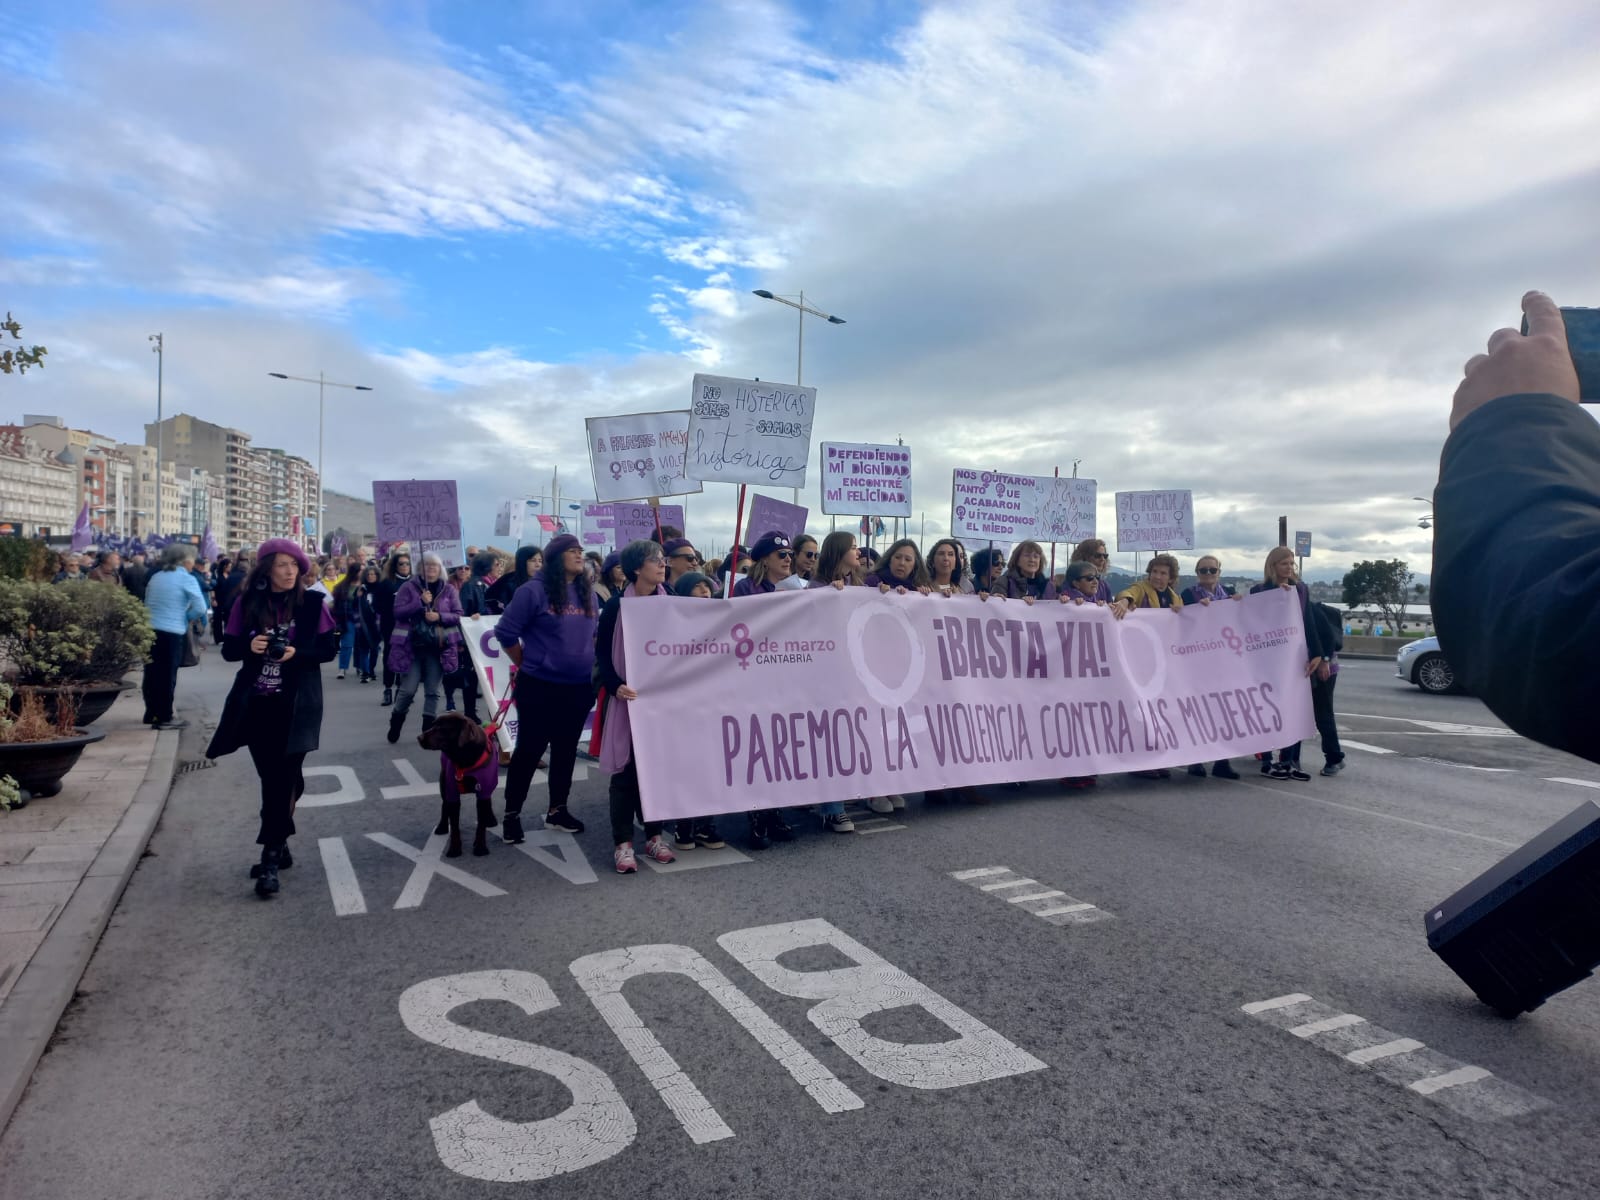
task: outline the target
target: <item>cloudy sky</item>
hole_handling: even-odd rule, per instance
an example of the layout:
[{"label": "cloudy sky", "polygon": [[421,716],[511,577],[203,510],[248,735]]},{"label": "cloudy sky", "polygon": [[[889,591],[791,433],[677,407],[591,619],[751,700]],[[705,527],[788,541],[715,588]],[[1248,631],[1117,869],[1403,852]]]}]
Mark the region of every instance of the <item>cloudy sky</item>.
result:
[{"label": "cloudy sky", "polygon": [[[750,292],[798,293],[849,322],[807,328],[805,380],[819,389],[816,440],[905,441],[914,450],[914,497],[931,539],[946,527],[952,466],[1082,474],[1099,480],[1101,530],[1111,530],[1115,490],[1193,488],[1200,543],[1245,570],[1275,541],[1278,513],[1317,535],[1313,569],[1396,555],[1429,570],[1430,536],[1419,529],[1460,365],[1535,285],[1573,304],[1600,304],[1600,9],[1591,0],[1306,4],[1214,0],[1105,4],[883,0],[450,3],[315,0],[73,3],[9,0],[0,53],[0,299],[51,352],[46,370],[3,383],[1,421],[40,411],[134,441],[155,411],[155,366],[145,335],[166,334],[166,404],[316,459],[315,391],[267,378],[270,370],[366,383],[373,394],[337,394],[327,415],[327,486],[364,494],[375,477],[459,478],[469,539],[483,540],[499,496],[590,491],[584,416],[686,406],[693,372],[792,380],[795,314]],[[725,545],[732,528],[733,489],[719,484],[688,503],[692,534]]]}]

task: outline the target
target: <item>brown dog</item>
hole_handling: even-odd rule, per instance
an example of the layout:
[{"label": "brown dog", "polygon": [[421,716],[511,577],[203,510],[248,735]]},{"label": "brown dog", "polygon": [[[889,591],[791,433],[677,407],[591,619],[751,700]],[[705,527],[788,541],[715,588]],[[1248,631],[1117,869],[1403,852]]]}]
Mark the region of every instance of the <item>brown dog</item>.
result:
[{"label": "brown dog", "polygon": [[449,833],[450,837],[445,857],[461,856],[460,819],[461,800],[464,793],[474,793],[477,800],[477,823],[473,845],[474,857],[489,854],[486,837],[487,830],[498,824],[490,801],[499,781],[499,755],[495,752],[483,727],[462,713],[452,712],[440,716],[431,727],[418,736],[419,747],[440,752],[440,789],[442,804],[441,817],[434,834]]}]

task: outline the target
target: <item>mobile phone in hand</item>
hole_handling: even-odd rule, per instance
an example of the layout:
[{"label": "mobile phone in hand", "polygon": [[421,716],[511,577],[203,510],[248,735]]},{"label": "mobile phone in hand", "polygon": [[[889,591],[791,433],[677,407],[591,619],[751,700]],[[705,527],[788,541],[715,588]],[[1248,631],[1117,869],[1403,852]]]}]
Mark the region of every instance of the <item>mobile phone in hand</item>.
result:
[{"label": "mobile phone in hand", "polygon": [[[1578,377],[1580,402],[1585,403],[1600,403],[1600,308],[1578,307],[1562,307],[1560,311],[1564,320],[1568,343]],[[1525,316],[1520,330],[1525,335],[1528,331],[1528,323]]]}]

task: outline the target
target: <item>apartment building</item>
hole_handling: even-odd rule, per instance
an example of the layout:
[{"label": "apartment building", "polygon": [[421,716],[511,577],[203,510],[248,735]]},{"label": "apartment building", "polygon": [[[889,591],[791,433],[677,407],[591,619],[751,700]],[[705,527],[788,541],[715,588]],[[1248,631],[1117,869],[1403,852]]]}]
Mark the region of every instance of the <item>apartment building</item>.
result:
[{"label": "apartment building", "polygon": [[79,508],[80,476],[76,457],[68,447],[55,452],[27,433],[23,426],[0,425],[0,536],[59,537],[70,533]]},{"label": "apartment building", "polygon": [[316,497],[316,470],[305,460],[279,450],[255,448],[248,433],[179,413],[157,424],[145,425],[145,442],[153,447],[160,439],[163,455],[177,466],[204,471],[223,491],[226,513],[224,522],[213,522],[213,533],[228,549],[255,545],[271,536],[298,536],[308,547],[312,541],[305,531]]}]

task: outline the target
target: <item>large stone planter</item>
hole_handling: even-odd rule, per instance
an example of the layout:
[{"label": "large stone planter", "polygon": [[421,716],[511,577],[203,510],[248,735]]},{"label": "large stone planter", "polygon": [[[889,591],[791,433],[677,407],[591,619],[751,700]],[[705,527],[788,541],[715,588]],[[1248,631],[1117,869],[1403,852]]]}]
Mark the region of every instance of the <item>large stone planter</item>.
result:
[{"label": "large stone planter", "polygon": [[47,718],[54,723],[56,716],[56,698],[62,691],[72,691],[76,696],[78,704],[76,724],[81,727],[87,727],[106,713],[122,693],[137,686],[131,681],[117,681],[112,683],[88,684],[83,685],[15,686],[10,705],[13,714],[20,712],[23,694],[31,691],[41,698]]},{"label": "large stone planter", "polygon": [[23,790],[36,799],[55,795],[61,790],[63,777],[72,769],[86,747],[105,738],[105,733],[78,729],[75,736],[44,742],[0,743],[0,775],[11,775]]}]

